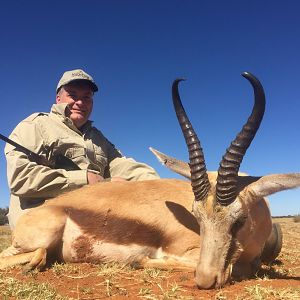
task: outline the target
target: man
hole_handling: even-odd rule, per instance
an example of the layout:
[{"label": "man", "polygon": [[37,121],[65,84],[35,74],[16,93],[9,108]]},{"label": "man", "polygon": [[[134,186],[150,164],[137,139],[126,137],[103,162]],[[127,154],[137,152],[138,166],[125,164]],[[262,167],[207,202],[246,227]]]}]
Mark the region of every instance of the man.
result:
[{"label": "man", "polygon": [[58,83],[56,91],[56,104],[53,105],[50,113],[35,113],[19,123],[10,136],[10,139],[50,160],[56,154],[63,154],[77,164],[80,170],[53,169],[30,160],[23,152],[18,151],[8,143],[5,148],[5,153],[7,161],[7,171],[8,181],[11,192],[10,204],[8,217],[11,228],[14,228],[19,217],[27,211],[41,204],[47,199],[54,197],[62,192],[77,188],[87,184],[110,180],[143,180],[160,178],[153,169],[145,164],[137,162],[130,158],[125,158],[103,135],[99,130],[93,127],[89,117],[93,108],[93,97],[98,88],[92,77],[81,69],[65,72]]}]

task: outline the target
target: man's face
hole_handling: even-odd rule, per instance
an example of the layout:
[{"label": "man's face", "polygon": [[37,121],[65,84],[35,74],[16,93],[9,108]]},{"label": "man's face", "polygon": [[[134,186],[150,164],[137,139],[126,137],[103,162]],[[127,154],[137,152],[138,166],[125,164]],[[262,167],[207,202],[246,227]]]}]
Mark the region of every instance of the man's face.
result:
[{"label": "man's face", "polygon": [[67,103],[70,110],[68,117],[72,120],[74,124],[78,129],[82,127],[87,121],[92,111],[93,105],[93,93],[92,89],[89,84],[80,82],[81,83],[74,83],[70,82],[72,83],[66,85],[62,87],[61,91],[57,94],[56,99],[56,104],[63,103]]}]

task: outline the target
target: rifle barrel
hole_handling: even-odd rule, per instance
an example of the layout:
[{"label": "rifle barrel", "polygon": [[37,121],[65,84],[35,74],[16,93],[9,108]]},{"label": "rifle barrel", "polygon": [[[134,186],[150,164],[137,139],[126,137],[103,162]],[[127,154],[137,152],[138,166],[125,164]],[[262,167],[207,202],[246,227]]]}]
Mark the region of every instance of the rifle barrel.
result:
[{"label": "rifle barrel", "polygon": [[59,154],[54,157],[54,161],[51,161],[41,155],[38,154],[32,151],[17,143],[12,140],[1,134],[0,135],[0,139],[1,139],[10,144],[14,146],[17,150],[22,152],[26,154],[27,156],[38,164],[39,164],[53,168],[62,168],[68,170],[81,170],[77,164],[75,163],[69,158],[61,154]]},{"label": "rifle barrel", "polygon": [[1,139],[17,148],[17,149],[21,149],[20,150],[28,155],[31,155],[33,152],[19,144],[10,139],[5,136],[1,134],[0,135],[0,139]]}]

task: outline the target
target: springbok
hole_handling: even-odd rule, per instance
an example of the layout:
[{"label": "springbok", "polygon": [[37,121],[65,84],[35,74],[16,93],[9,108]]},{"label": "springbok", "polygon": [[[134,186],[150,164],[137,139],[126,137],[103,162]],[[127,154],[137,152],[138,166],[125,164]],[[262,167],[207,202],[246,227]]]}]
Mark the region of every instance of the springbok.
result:
[{"label": "springbok", "polygon": [[178,119],[188,146],[192,188],[189,181],[174,179],[165,179],[134,182],[106,182],[84,187],[61,195],[32,210],[20,218],[13,233],[12,245],[1,253],[0,268],[18,264],[26,264],[25,269],[43,268],[47,262],[55,261],[74,262],[91,262],[96,263],[114,261],[145,267],[167,268],[185,270],[196,270],[195,275],[197,287],[204,289],[222,287],[230,278],[232,273],[247,275],[257,265],[263,249],[272,229],[272,223],[269,208],[264,197],[276,192],[300,186],[300,173],[269,175],[261,177],[239,176],[238,171],[243,157],[258,129],[264,113],[265,104],[264,91],[259,81],[250,73],[243,73],[253,86],[255,95],[255,103],[249,119],[223,156],[218,172],[207,172],[203,154],[199,141],[182,106],[178,91],[179,79],[175,80],[172,87],[173,101]]}]

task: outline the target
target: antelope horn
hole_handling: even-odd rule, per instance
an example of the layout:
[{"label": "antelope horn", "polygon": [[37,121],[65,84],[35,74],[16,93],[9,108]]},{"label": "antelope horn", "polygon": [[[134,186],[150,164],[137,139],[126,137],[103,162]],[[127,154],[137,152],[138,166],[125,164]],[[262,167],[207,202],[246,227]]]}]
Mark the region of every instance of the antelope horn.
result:
[{"label": "antelope horn", "polygon": [[254,90],[255,101],[252,112],[245,125],[227,150],[221,161],[218,171],[216,190],[217,202],[225,206],[230,204],[235,200],[237,193],[237,181],[239,168],[243,158],[255,135],[259,127],[263,117],[265,109],[265,96],[263,88],[261,84],[257,78],[248,72],[245,72],[241,75],[246,78],[251,84]]},{"label": "antelope horn", "polygon": [[210,184],[208,178],[203,152],[198,138],[190,122],[182,105],[179,94],[178,89],[178,85],[180,81],[185,79],[177,79],[173,82],[172,89],[172,94],[173,102],[176,114],[186,142],[188,148],[190,164],[191,176],[191,183],[195,198],[196,201],[201,201],[205,199],[207,195],[210,188]]}]

